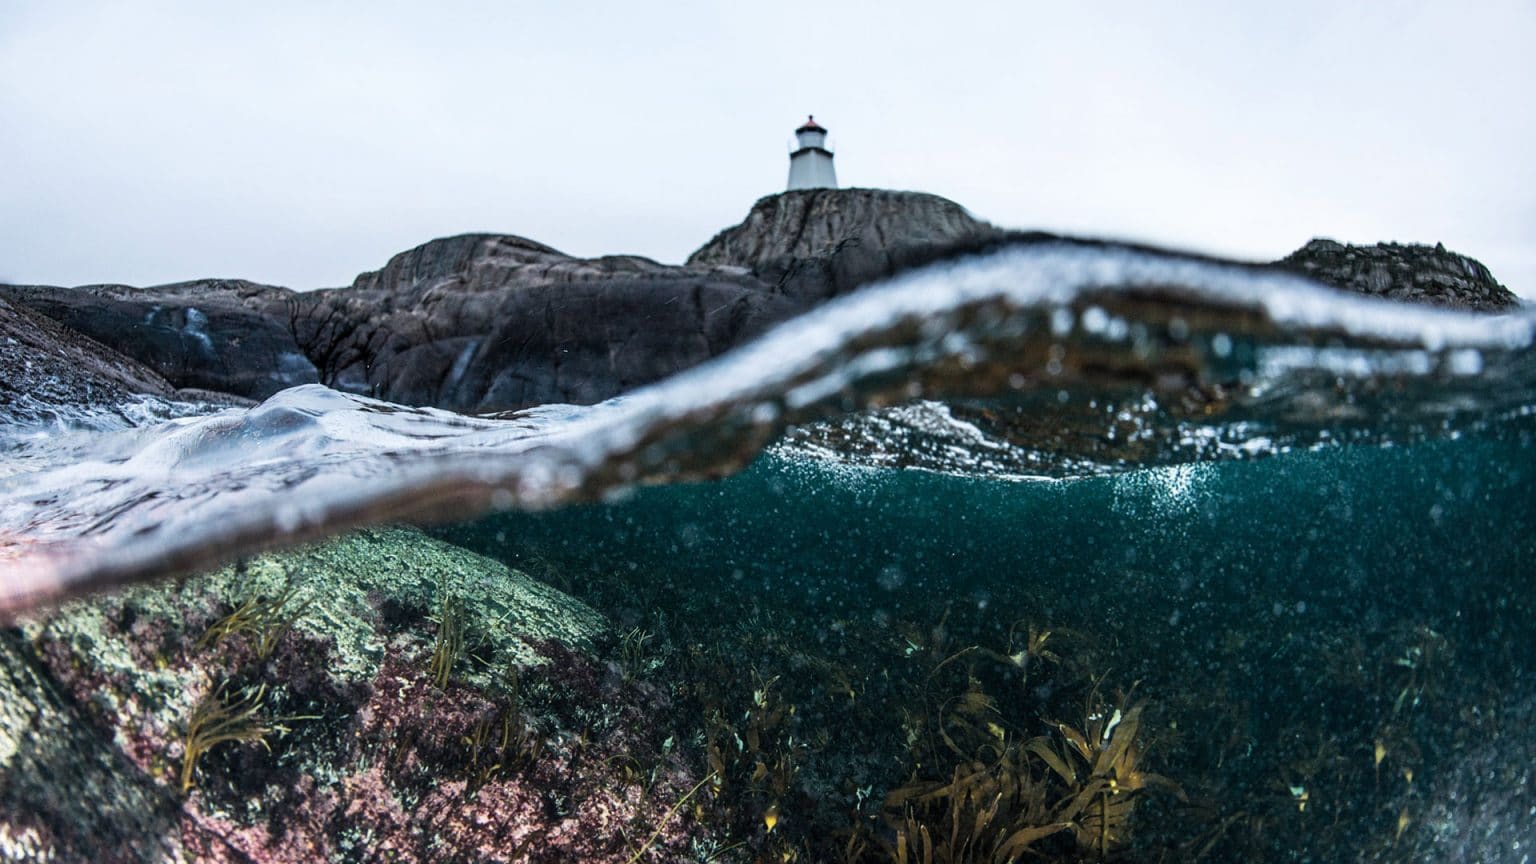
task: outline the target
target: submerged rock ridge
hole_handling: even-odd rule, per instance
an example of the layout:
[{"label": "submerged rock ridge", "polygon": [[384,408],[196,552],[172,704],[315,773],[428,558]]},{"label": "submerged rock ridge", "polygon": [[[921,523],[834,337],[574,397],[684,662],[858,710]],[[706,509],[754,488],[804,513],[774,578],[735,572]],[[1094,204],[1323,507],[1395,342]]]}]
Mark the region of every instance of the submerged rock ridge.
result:
[{"label": "submerged rock ridge", "polygon": [[[650,718],[667,710],[670,696],[597,658],[617,642],[605,619],[589,606],[514,569],[409,529],[378,527],[287,554],[263,555],[187,581],[143,587],[59,608],[0,635],[0,856],[3,860],[278,862],[369,861],[624,861],[649,832],[656,855],[677,858],[707,826],[664,815],[704,772],[664,746]],[[229,740],[203,740],[196,718],[220,707],[249,709],[224,718]],[[655,769],[643,785],[635,775],[637,760]]]},{"label": "submerged rock ridge", "polygon": [[1449,251],[1441,244],[1427,245],[1387,243],[1359,246],[1318,237],[1278,262],[1277,266],[1342,289],[1369,295],[1481,312],[1502,312],[1520,307],[1519,298],[1496,280],[1486,266],[1467,256]]}]

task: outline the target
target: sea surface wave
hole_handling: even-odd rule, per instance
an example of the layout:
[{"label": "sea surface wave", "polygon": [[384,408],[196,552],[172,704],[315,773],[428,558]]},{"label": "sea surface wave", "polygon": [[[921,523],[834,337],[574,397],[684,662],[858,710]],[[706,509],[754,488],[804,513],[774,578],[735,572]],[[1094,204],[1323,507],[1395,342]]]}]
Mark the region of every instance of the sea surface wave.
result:
[{"label": "sea surface wave", "polygon": [[637,486],[714,478],[737,472],[770,447],[776,458],[1010,480],[1079,477],[1348,445],[1388,446],[1531,429],[1536,417],[1536,311],[1500,316],[1473,315],[1348,295],[1290,275],[1156,251],[1060,243],[1001,249],[912,271],[812,310],[717,360],[595,406],[550,405],[482,418],[398,405],[315,386],[295,387],[246,410],[151,402],[49,414],[48,424],[0,417],[0,443],[7,455],[0,479],[0,613],[11,613],[85,589],[211,566],[260,549],[291,545],[377,521],[463,521],[494,510],[536,511],[618,497]]}]

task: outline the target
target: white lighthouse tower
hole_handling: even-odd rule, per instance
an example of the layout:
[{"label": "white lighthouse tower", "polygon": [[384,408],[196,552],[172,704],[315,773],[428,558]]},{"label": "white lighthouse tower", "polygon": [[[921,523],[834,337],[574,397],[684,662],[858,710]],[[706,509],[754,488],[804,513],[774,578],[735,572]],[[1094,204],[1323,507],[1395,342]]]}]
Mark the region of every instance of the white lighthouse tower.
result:
[{"label": "white lighthouse tower", "polygon": [[826,145],[827,130],[815,122],[812,115],[806,123],[795,130],[797,148],[791,152],[787,190],[820,188],[837,188],[832,152]]}]

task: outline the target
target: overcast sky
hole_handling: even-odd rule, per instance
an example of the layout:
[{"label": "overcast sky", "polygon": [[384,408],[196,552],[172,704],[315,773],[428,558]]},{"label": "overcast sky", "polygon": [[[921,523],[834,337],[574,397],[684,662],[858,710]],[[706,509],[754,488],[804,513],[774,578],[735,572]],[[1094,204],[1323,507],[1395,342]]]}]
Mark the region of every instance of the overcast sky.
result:
[{"label": "overcast sky", "polygon": [[147,284],[222,275],[303,288],[339,285],[430,238],[474,230],[520,234],[581,256],[627,252],[676,263],[785,182],[789,133],[811,112],[831,130],[842,185],[924,190],[948,197],[998,225],[1134,238],[1244,258],[1273,259],[1320,235],[1347,241],[1439,242],[1480,259],[1513,291],[1536,298],[1536,2],[1038,3],[710,3],[68,2],[0,0],[0,282]]}]

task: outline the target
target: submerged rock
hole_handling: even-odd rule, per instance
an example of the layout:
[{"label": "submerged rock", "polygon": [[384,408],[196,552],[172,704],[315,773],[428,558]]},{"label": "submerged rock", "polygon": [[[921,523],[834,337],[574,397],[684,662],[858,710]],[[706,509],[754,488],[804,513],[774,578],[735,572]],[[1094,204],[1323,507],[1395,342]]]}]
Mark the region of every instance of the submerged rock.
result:
[{"label": "submerged rock", "polygon": [[[261,556],[204,576],[76,602],[22,624],[0,643],[0,855],[31,860],[373,861],[624,860],[642,825],[653,826],[697,778],[650,739],[646,717],[663,707],[665,695],[641,688],[616,689],[595,650],[613,639],[603,618],[588,606],[503,565],[408,529],[382,527],[286,554]],[[240,739],[199,747],[187,768],[191,725],[221,708]],[[658,767],[649,790],[621,778],[624,764],[607,753],[639,754]],[[695,829],[681,822],[661,827],[657,848],[675,848]]]},{"label": "submerged rock", "polygon": [[108,861],[141,862],[174,860],[176,804],[168,790],[141,774],[112,740],[82,718],[80,706],[63,693],[26,644],[12,631],[0,634],[0,861]]},{"label": "submerged rock", "polygon": [[1470,257],[1449,251],[1441,243],[1434,246],[1390,243],[1360,246],[1343,244],[1319,237],[1277,262],[1276,266],[1345,290],[1375,296],[1480,312],[1502,312],[1520,307],[1519,298],[1495,280],[1488,268]]}]

